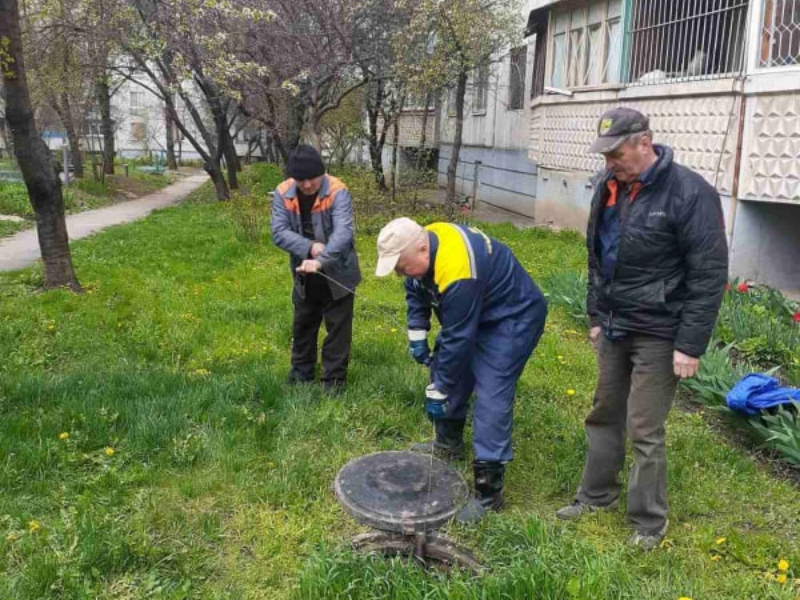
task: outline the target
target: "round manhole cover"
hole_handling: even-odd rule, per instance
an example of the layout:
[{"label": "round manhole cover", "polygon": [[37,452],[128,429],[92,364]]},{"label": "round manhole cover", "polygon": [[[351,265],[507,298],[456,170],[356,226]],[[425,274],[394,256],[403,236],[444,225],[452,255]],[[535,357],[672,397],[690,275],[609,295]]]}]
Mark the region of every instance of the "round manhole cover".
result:
[{"label": "round manhole cover", "polygon": [[468,498],[469,488],[461,475],[444,461],[420,453],[396,451],[389,451],[371,454],[352,460],[339,471],[335,480],[335,493],[346,510],[358,521],[380,530],[408,534],[416,531],[436,529],[451,519]]}]

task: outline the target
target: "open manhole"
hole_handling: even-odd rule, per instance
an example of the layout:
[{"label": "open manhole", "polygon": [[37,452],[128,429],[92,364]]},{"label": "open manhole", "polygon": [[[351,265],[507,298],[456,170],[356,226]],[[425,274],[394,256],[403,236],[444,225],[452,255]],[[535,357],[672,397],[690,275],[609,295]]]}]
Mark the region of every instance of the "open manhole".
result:
[{"label": "open manhole", "polygon": [[360,551],[375,552],[390,556],[403,555],[412,556],[427,566],[457,566],[473,571],[481,569],[477,559],[468,551],[460,548],[453,540],[433,532],[452,518],[469,498],[469,488],[462,476],[447,463],[429,455],[411,452],[389,451],[367,455],[350,461],[338,473],[334,483],[336,496],[347,512],[360,522],[380,531],[357,536],[353,541],[355,548]]}]

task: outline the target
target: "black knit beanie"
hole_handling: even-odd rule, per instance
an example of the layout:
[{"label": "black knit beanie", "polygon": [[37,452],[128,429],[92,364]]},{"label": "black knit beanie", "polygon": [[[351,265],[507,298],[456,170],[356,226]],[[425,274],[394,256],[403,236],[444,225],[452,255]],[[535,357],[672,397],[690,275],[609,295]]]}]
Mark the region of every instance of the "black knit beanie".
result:
[{"label": "black knit beanie", "polygon": [[287,168],[287,175],[296,180],[306,180],[315,178],[324,175],[325,171],[325,166],[321,156],[317,150],[313,147],[308,145],[299,145],[290,156]]}]

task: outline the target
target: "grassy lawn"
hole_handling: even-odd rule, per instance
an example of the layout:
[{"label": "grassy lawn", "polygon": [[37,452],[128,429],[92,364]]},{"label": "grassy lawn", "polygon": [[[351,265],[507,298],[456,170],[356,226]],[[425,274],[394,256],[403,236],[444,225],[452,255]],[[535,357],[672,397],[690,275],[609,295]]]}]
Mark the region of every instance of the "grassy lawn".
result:
[{"label": "grassy lawn", "polygon": [[[285,386],[291,339],[290,278],[285,254],[272,246],[264,230],[262,245],[239,241],[228,205],[207,201],[212,193],[204,186],[193,201],[73,244],[73,260],[87,293],[80,296],[60,291],[33,294],[41,276],[33,269],[0,276],[0,598],[311,599],[535,599],[794,600],[800,596],[800,491],[789,483],[774,479],[740,450],[725,443],[698,412],[673,411],[669,424],[671,528],[663,550],[644,555],[627,549],[624,513],[593,515],[576,525],[556,523],[553,510],[571,499],[579,477],[585,450],[582,421],[591,403],[596,361],[584,334],[558,309],[552,310],[545,335],[521,382],[516,410],[515,459],[508,471],[508,509],[473,530],[452,527],[447,532],[474,550],[489,568],[482,576],[430,574],[405,561],[353,555],[347,547],[351,535],[365,530],[343,513],[330,490],[335,473],[349,459],[377,450],[402,449],[431,433],[421,401],[427,374],[406,356],[401,281],[374,279],[376,220],[359,220],[358,246],[366,281],[359,289],[349,389],[341,398],[322,397],[315,388],[293,389]],[[488,225],[485,230],[509,244],[536,279],[584,265],[583,243],[577,234],[518,229]],[[786,584],[775,581],[781,558],[790,563]],[[471,479],[467,462],[458,465]]]}]

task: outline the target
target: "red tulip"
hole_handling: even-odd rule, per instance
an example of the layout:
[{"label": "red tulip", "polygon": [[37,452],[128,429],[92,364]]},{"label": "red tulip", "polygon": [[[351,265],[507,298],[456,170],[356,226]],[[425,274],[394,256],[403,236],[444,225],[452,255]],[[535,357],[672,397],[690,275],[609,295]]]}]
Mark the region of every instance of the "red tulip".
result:
[{"label": "red tulip", "polygon": [[741,282],[737,287],[738,292],[747,293],[748,291],[748,284],[745,282]]},{"label": "red tulip", "polygon": [[725,286],[725,291],[730,291],[732,289],[730,284],[728,283],[726,283]]},{"label": "red tulip", "polygon": [[793,313],[793,321],[796,323],[800,323],[800,311]]}]

